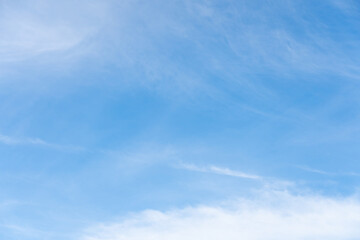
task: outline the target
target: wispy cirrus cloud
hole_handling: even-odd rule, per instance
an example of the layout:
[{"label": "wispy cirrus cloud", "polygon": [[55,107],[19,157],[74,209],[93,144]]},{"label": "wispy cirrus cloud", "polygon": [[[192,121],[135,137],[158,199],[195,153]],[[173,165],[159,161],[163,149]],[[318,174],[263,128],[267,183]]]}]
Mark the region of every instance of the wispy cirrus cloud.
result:
[{"label": "wispy cirrus cloud", "polygon": [[211,166],[201,167],[191,164],[182,164],[178,167],[186,170],[199,172],[210,173],[228,176],[255,180],[261,180],[262,178],[261,176],[250,174],[235,170],[232,170],[228,168],[225,168],[212,165]]},{"label": "wispy cirrus cloud", "polygon": [[0,35],[2,36],[0,40],[0,63],[12,63],[37,57],[43,54],[62,52],[72,49],[79,45],[96,31],[102,23],[101,16],[105,11],[106,4],[99,4],[82,1],[75,2],[64,1],[50,4],[42,0],[29,1],[23,0],[22,1],[1,3],[0,10]]},{"label": "wispy cirrus cloud", "polygon": [[201,239],[215,240],[219,239],[234,240],[251,240],[274,239],[280,240],[291,239],[297,240],[304,239],[314,240],[343,239],[347,240],[360,238],[360,203],[357,197],[339,198],[333,198],[315,195],[298,195],[285,192],[276,192],[263,192],[253,198],[241,199],[231,203],[222,204],[215,206],[205,206],[191,207],[162,212],[162,211],[149,210],[131,215],[118,222],[100,224],[89,228],[79,240],[148,240],[152,239],[165,240],[181,240],[186,239],[190,240]]},{"label": "wispy cirrus cloud", "polygon": [[336,175],[336,174],[329,172],[313,168],[306,166],[297,166],[297,168],[298,168],[305,171],[319,174],[324,175]]},{"label": "wispy cirrus cloud", "polygon": [[10,233],[19,237],[24,237],[33,239],[34,238],[40,238],[46,236],[46,237],[50,237],[50,233],[46,232],[47,231],[42,231],[34,228],[17,225],[11,224],[0,224],[0,228],[3,231]]},{"label": "wispy cirrus cloud", "polygon": [[306,171],[312,173],[323,175],[336,177],[337,176],[348,176],[359,177],[360,175],[359,173],[349,172],[331,172],[306,166],[298,166],[296,167],[304,171]]},{"label": "wispy cirrus cloud", "polygon": [[47,147],[62,150],[69,150],[74,151],[85,150],[81,147],[73,146],[62,145],[48,142],[43,140],[39,138],[19,137],[14,137],[1,134],[0,135],[0,143],[8,145],[15,145],[13,146],[20,145],[30,145]]},{"label": "wispy cirrus cloud", "polygon": [[17,14],[3,17],[1,20],[1,35],[3,36],[0,41],[0,50],[1,62],[12,62],[29,58],[41,54],[67,50],[75,46],[80,43],[83,37],[81,34],[68,26],[48,23],[34,19],[32,16],[17,16]]},{"label": "wispy cirrus cloud", "polygon": [[41,145],[49,146],[53,145],[41,139],[37,138],[19,138],[11,137],[6,135],[0,134],[0,142],[4,144],[11,145],[20,145],[24,144],[37,145]]}]

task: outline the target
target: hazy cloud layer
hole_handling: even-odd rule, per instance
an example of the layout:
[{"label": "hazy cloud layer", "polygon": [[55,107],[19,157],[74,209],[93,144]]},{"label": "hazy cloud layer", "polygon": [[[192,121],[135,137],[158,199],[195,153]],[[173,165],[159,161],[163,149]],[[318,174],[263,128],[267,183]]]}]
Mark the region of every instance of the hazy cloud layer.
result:
[{"label": "hazy cloud layer", "polygon": [[200,206],[191,208],[179,209],[164,212],[151,210],[132,215],[125,219],[118,222],[99,225],[89,229],[81,240],[181,240],[185,239],[192,240],[204,239],[213,240],[223,239],[230,240],[260,240],[267,239],[286,240],[290,239],[299,240],[307,239],[314,240],[356,239],[360,238],[360,203],[357,198],[333,198],[311,195],[300,196],[282,192],[265,192],[252,199],[242,199],[234,203],[229,203],[218,206]]},{"label": "hazy cloud layer", "polygon": [[49,2],[41,0],[27,1],[2,2],[0,6],[0,35],[2,36],[0,40],[0,63],[21,61],[37,57],[43,54],[61,52],[72,49],[80,44],[90,36],[96,32],[103,22],[101,18],[105,16],[106,8],[107,4],[93,1],[77,1],[76,3],[68,1],[54,2]]}]

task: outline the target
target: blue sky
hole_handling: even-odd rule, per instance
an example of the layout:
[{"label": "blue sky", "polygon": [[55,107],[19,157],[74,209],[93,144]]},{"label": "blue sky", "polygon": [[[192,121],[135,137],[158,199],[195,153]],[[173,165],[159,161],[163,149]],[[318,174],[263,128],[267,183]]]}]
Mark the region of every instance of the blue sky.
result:
[{"label": "blue sky", "polygon": [[82,0],[72,1],[18,0],[14,1],[0,0],[0,238],[9,240],[22,239],[118,240],[239,239],[359,239],[360,209],[359,189],[360,177],[359,155],[360,109],[359,57],[360,53],[360,4],[355,1],[250,1],[214,0],[182,1]]}]

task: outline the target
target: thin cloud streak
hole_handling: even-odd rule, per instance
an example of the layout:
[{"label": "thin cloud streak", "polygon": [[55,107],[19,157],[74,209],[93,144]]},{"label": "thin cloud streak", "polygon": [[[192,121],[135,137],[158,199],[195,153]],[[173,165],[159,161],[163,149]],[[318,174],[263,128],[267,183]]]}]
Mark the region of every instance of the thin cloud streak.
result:
[{"label": "thin cloud streak", "polygon": [[17,138],[1,134],[0,135],[0,143],[7,145],[15,145],[13,146],[20,145],[28,145],[41,146],[62,150],[80,151],[84,150],[82,147],[72,146],[61,145],[47,142],[41,139],[37,138]]},{"label": "thin cloud streak", "polygon": [[317,169],[312,168],[305,166],[297,166],[297,168],[298,168],[305,171],[313,173],[315,173],[323,175],[337,175],[334,173],[332,173]]},{"label": "thin cloud streak", "polygon": [[305,171],[318,174],[330,176],[348,176],[359,177],[360,175],[359,173],[349,172],[337,172],[339,173],[333,172],[329,172],[313,168],[305,166],[297,166],[297,168],[298,168]]},{"label": "thin cloud streak", "polygon": [[242,178],[256,180],[261,180],[262,178],[263,177],[238,171],[220,167],[216,166],[201,167],[191,164],[183,164],[179,167],[186,170],[199,172],[210,173],[228,176]]}]

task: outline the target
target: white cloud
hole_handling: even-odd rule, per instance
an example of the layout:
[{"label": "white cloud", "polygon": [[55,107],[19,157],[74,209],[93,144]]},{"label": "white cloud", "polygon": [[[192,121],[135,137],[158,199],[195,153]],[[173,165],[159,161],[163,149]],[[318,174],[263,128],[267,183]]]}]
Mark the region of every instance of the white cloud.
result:
[{"label": "white cloud", "polygon": [[323,175],[335,175],[337,174],[332,173],[317,169],[306,166],[296,166],[300,169],[308,172],[315,173]]},{"label": "white cloud", "polygon": [[255,175],[242,172],[225,168],[214,166],[201,167],[191,164],[181,164],[180,167],[187,170],[200,172],[211,173],[222,175],[230,176],[234,177],[250,179],[257,180],[259,180],[263,178],[260,176]]},{"label": "white cloud", "polygon": [[37,20],[32,16],[24,16],[13,13],[14,14],[7,14],[0,19],[0,30],[2,37],[0,41],[0,50],[1,62],[11,62],[25,59],[44,53],[66,50],[78,44],[81,40],[82,36],[69,27],[64,25],[59,25]]},{"label": "white cloud", "polygon": [[0,229],[5,230],[19,236],[26,237],[34,237],[38,238],[42,236],[48,236],[51,235],[47,232],[39,230],[34,228],[21,226],[20,225],[4,224],[0,224]]},{"label": "white cloud", "polygon": [[300,169],[305,171],[322,175],[332,176],[336,177],[337,176],[346,176],[359,177],[360,175],[359,173],[351,172],[329,172],[322,170],[313,168],[306,166],[296,166]]},{"label": "white cloud", "polygon": [[202,206],[179,209],[164,212],[149,210],[130,216],[119,222],[99,225],[88,229],[80,240],[189,240],[207,239],[205,240],[266,240],[272,239],[281,240],[290,239],[294,240],[303,239],[311,240],[360,239],[360,202],[356,197],[340,199],[314,195],[300,196],[283,192],[266,192],[252,199],[243,199],[231,204],[223,204],[219,206]]},{"label": "white cloud", "polygon": [[[47,53],[51,53],[65,51],[73,48],[77,46],[89,36],[99,26],[101,21],[93,21],[98,13],[102,11],[102,7],[98,3],[98,8],[94,7],[94,3],[79,1],[77,3],[65,1],[48,3],[42,0],[13,2],[3,3],[0,7],[0,42],[0,62],[14,62],[29,59]],[[85,21],[80,19],[88,19]]]},{"label": "white cloud", "polygon": [[50,144],[40,139],[36,138],[16,138],[0,134],[0,142],[4,144],[11,145],[27,144],[34,145],[50,145]]},{"label": "white cloud", "polygon": [[66,150],[75,151],[84,150],[83,148],[75,146],[70,146],[62,145],[51,143],[48,142],[38,138],[32,138],[24,137],[18,138],[20,137],[14,137],[0,134],[0,143],[8,145],[31,145],[47,147],[56,149],[61,150]]}]

